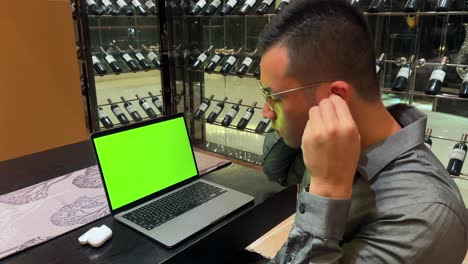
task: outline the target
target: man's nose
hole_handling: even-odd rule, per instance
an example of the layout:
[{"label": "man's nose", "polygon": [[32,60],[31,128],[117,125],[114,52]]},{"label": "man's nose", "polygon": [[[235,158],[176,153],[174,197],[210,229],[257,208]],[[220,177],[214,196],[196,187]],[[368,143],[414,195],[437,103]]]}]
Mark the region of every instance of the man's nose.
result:
[{"label": "man's nose", "polygon": [[271,120],[276,120],[276,114],[273,110],[269,103],[266,100],[265,102],[262,109],[262,114],[264,118],[267,118]]}]

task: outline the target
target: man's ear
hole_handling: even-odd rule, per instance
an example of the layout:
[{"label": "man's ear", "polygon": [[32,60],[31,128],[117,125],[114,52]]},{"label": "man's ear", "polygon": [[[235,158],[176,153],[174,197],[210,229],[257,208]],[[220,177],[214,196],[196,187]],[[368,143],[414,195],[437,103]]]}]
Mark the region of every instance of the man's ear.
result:
[{"label": "man's ear", "polygon": [[330,84],[330,92],[341,97],[344,101],[348,101],[351,91],[351,86],[349,83],[342,81],[336,81]]}]

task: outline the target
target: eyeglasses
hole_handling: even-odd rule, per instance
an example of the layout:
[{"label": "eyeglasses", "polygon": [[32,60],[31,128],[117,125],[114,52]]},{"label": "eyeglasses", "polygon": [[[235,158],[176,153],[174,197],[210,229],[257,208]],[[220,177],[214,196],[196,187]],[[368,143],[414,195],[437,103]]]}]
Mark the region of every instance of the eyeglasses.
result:
[{"label": "eyeglasses", "polygon": [[283,91],[275,93],[272,93],[271,87],[263,87],[261,83],[260,81],[260,89],[266,101],[270,107],[270,110],[274,111],[273,110],[273,106],[274,102],[280,100],[276,96],[301,90],[327,83],[328,82],[320,82],[301,87],[293,88]]}]

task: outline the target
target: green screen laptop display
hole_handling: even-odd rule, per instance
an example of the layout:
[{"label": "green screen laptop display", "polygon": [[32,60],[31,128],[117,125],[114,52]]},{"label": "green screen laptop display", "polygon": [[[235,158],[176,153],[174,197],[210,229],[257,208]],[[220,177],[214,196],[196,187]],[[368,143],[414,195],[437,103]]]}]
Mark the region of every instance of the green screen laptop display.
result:
[{"label": "green screen laptop display", "polygon": [[183,116],[173,119],[100,137],[93,139],[106,185],[111,207],[114,210],[170,186],[197,175],[197,170]]}]

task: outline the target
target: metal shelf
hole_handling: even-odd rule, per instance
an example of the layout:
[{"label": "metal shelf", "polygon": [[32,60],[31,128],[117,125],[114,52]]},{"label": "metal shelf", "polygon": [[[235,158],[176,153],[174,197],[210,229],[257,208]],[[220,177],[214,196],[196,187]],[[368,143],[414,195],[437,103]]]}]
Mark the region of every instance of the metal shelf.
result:
[{"label": "metal shelf", "polygon": [[[150,99],[151,101],[152,97],[150,96],[141,96],[142,99]],[[136,101],[140,101],[136,98],[134,99],[128,99],[125,101],[131,102]],[[98,107],[109,106],[112,104],[107,103],[105,104],[98,105]],[[121,101],[113,101],[115,105],[116,104],[122,104],[125,102]],[[156,94],[153,96],[161,97],[161,94]],[[120,100],[120,97],[119,98]]]},{"label": "metal shelf", "polygon": [[142,121],[134,121],[130,116],[129,119],[130,123],[125,125],[124,125],[120,123],[114,124],[115,125],[111,128],[105,128],[99,120],[99,127],[100,131],[113,129],[126,126],[135,123],[139,123],[148,120],[152,119],[156,119],[165,116],[163,115],[158,115],[158,116],[154,118],[146,117],[142,117]]},{"label": "metal shelf", "polygon": [[89,29],[92,30],[109,30],[128,29],[129,27],[141,29],[156,29],[160,28],[156,25],[130,25],[128,26],[89,26]]},{"label": "metal shelf", "polygon": [[[226,100],[225,104],[236,105],[238,104],[236,103],[234,103],[227,101]],[[240,104],[240,106],[249,107],[249,108],[253,105]],[[213,98],[212,101],[219,102],[223,102],[222,100],[218,100]],[[262,108],[256,106],[256,107],[253,108],[256,109],[262,110]],[[257,102],[257,106],[259,104],[261,104],[261,102]],[[209,99],[207,98],[202,98],[205,99]],[[240,99],[242,99],[241,97]],[[244,103],[244,100],[243,101]]]},{"label": "metal shelf", "polygon": [[468,181],[468,174],[462,173],[461,172],[460,176],[456,176],[452,175],[451,174],[452,178],[456,179],[460,179],[463,180]]},{"label": "metal shelf", "polygon": [[[468,11],[459,11],[439,12],[431,11],[409,12],[400,12],[402,11],[394,12],[375,12],[377,13],[363,11],[363,16],[441,16],[445,15],[450,16],[459,16],[468,15]],[[174,16],[174,18],[181,18],[185,19],[196,18],[204,18],[202,19],[211,18],[227,18],[225,19],[234,18],[269,18],[274,17],[278,14],[266,14],[262,15],[252,14],[243,15],[239,14],[227,15],[221,15],[210,15],[209,16],[203,15],[190,15]]]},{"label": "metal shelf", "polygon": [[439,136],[429,136],[432,138],[443,140],[453,142],[458,142],[456,143],[460,142],[460,139],[457,140],[443,137]]},{"label": "metal shelf", "polygon": [[200,122],[206,124],[213,125],[225,128],[232,129],[238,131],[244,132],[257,135],[263,135],[266,133],[257,133],[256,134],[255,129],[246,128],[243,130],[237,129],[236,125],[234,125],[232,124],[227,127],[223,126],[221,122],[216,121],[213,123],[209,123],[205,118],[199,119],[195,119],[193,115],[193,114],[186,113],[186,116],[198,122]]},{"label": "metal shelf", "polygon": [[[218,71],[214,71],[211,73],[205,72],[204,69],[200,69],[196,70],[191,68],[192,67],[187,67],[184,69],[188,70],[186,71],[197,72],[209,74],[215,74],[222,75],[226,77],[228,76],[232,76],[240,78],[257,78],[252,74],[254,73],[247,73],[241,77],[240,77],[236,74],[237,73],[231,70],[227,75],[225,75]],[[251,70],[252,68],[248,69]]]},{"label": "metal shelf", "polygon": [[113,16],[111,15],[88,15],[88,18],[92,18],[97,19],[101,18],[104,19],[115,19],[113,18],[122,19],[128,19],[139,18],[137,19],[144,18],[148,18],[157,19],[158,17],[158,15],[149,15],[145,16],[139,15],[133,15],[129,16],[120,14],[118,15]]},{"label": "metal shelf", "polygon": [[263,14],[265,15],[250,14],[244,15],[236,14],[234,15],[211,15],[207,16],[203,15],[192,15],[174,16],[177,18],[189,19],[192,18],[205,18],[203,19],[210,18],[267,18],[276,16],[276,14]]},{"label": "metal shelf", "polygon": [[211,142],[207,141],[203,141],[205,142],[194,145],[195,147],[206,150],[216,153],[231,157],[236,159],[244,161],[258,165],[262,165],[263,161],[262,156],[254,153],[237,149],[221,144]]},{"label": "metal shelf", "polygon": [[[107,72],[107,73],[103,75],[98,75],[100,74],[95,73],[95,77],[97,78],[101,78],[106,76],[110,76],[126,74],[131,74],[139,72],[147,72],[156,71],[160,71],[160,69],[158,68],[151,67],[151,69],[147,70],[144,69],[140,67],[140,69],[136,71],[132,71],[129,69],[122,69],[122,72],[120,73],[116,73],[112,71],[113,70]],[[127,68],[129,67],[126,64]]]},{"label": "metal shelf", "polygon": [[463,98],[459,97],[456,95],[443,94],[437,95],[428,95],[422,92],[406,91],[401,92],[397,91],[394,91],[389,88],[383,88],[385,89],[380,89],[380,92],[385,93],[391,94],[406,95],[418,96],[423,97],[435,99],[447,99],[460,101],[464,101],[468,102],[468,98]]},{"label": "metal shelf", "polygon": [[[427,66],[437,66],[441,64],[440,62],[425,62],[423,66],[417,67],[420,68]],[[451,64],[449,63],[445,65],[448,67],[459,67],[468,68],[468,65],[462,64]],[[392,64],[392,63],[396,64],[396,60],[384,60],[385,63],[389,63]]]},{"label": "metal shelf", "polygon": [[468,11],[456,11],[442,12],[428,11],[424,11],[422,12],[380,12],[374,13],[368,12],[364,12],[362,13],[366,16],[432,16],[451,15],[468,15]]}]

